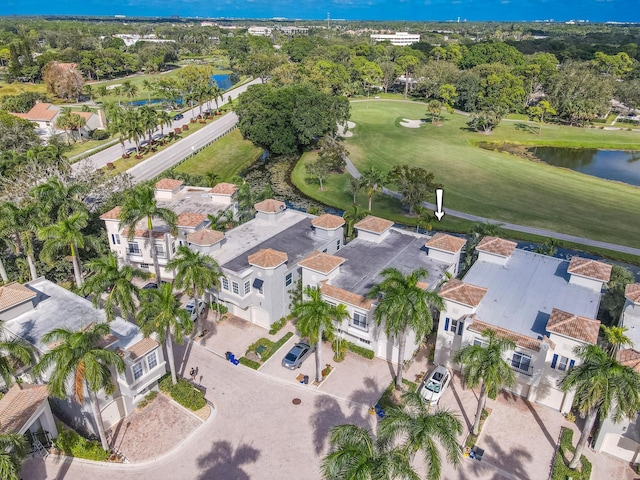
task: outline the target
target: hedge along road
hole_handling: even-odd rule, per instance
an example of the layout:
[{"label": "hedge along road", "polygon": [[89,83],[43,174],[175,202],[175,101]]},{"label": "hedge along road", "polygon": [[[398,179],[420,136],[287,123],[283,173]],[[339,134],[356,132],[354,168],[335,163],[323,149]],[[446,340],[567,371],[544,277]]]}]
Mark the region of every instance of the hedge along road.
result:
[{"label": "hedge along road", "polygon": [[[425,168],[436,173],[436,181],[444,185],[444,209],[446,214],[473,221],[489,221],[503,224],[506,228],[636,255],[640,255],[640,249],[636,248],[638,227],[634,220],[640,210],[640,193],[637,188],[600,179],[508,155],[480,149],[473,144],[482,139],[482,135],[465,130],[465,117],[446,115],[441,127],[425,123],[414,129],[401,127],[403,118],[412,120],[425,118],[425,105],[381,100],[352,103],[352,119],[356,124],[353,137],[347,138],[345,143],[354,164],[361,169],[374,165],[386,172],[396,164],[407,163]],[[637,149],[640,145],[640,136],[635,132],[605,132],[594,129],[580,129],[544,125],[542,135],[531,134],[510,123],[499,127],[487,140],[572,146],[599,147]]]},{"label": "hedge along road", "polygon": [[[232,112],[221,117],[200,129],[199,131],[180,140],[168,148],[157,153],[127,171],[133,175],[135,183],[154,178],[163,171],[168,169],[191,154],[222,135],[237,123],[237,116]],[[90,156],[72,166],[72,168],[83,168],[89,161],[94,169],[99,169],[120,158],[122,154],[122,148],[119,142],[114,145]],[[225,92],[223,101],[219,102],[219,106],[225,105],[230,97],[234,100],[251,85],[262,83],[259,78],[243,85]],[[171,127],[167,127],[167,131],[180,127],[189,121],[192,115],[198,115],[200,107],[196,106],[192,109],[185,111],[183,119],[172,121]],[[130,141],[125,141],[125,148],[134,148],[135,144]],[[148,168],[149,173],[145,173]]]}]

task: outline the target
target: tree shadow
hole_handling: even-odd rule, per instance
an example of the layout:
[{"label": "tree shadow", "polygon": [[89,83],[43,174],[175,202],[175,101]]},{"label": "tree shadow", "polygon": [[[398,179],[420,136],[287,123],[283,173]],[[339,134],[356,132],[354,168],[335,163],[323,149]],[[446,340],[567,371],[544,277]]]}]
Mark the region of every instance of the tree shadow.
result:
[{"label": "tree shadow", "polygon": [[198,457],[197,462],[201,470],[197,478],[204,479],[221,479],[250,480],[250,476],[243,470],[243,466],[248,464],[255,463],[260,457],[260,451],[247,444],[238,445],[235,449],[230,441],[216,441],[207,453]]},{"label": "tree shadow", "polygon": [[[375,404],[384,392],[384,388],[380,393],[378,386],[372,377],[368,377],[364,379],[365,388],[357,389],[350,395],[349,400],[355,404],[363,405],[371,405]],[[358,405],[352,405],[355,407]]]},{"label": "tree shadow", "polygon": [[542,420],[535,409],[528,400],[524,400],[525,404],[528,408],[544,435],[548,442],[555,448],[556,441],[550,433]]},{"label": "tree shadow", "polygon": [[525,132],[529,133],[538,134],[538,128],[535,126],[525,123],[517,123],[513,126],[516,130]]},{"label": "tree shadow", "polygon": [[[453,394],[459,410],[464,418],[466,424],[469,431],[473,428],[473,424],[468,415],[465,409],[458,392],[458,388],[455,383],[456,382],[450,381],[450,388]],[[474,393],[475,396],[475,390]]]},{"label": "tree shadow", "polygon": [[483,437],[482,440],[487,449],[482,460],[486,460],[493,465],[513,475],[513,477],[522,480],[530,479],[530,473],[531,465],[525,464],[524,461],[530,460],[534,457],[528,451],[522,448],[515,448],[508,451],[504,450],[492,437]]}]

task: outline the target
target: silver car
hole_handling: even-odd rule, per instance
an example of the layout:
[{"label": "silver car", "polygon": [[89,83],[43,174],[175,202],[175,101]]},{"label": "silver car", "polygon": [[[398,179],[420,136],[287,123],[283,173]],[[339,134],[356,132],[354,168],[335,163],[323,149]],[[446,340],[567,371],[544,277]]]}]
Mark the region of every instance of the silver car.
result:
[{"label": "silver car", "polygon": [[198,319],[197,315],[201,315],[204,311],[207,305],[202,300],[198,300],[198,310],[196,314],[195,301],[192,299],[186,304],[185,309],[190,315],[191,320],[194,322]]},{"label": "silver car", "polygon": [[308,344],[303,342],[299,342],[293,346],[282,360],[282,366],[289,369],[293,370],[301,367],[302,363],[315,351],[315,347],[313,347]]},{"label": "silver car", "polygon": [[420,386],[419,391],[421,395],[430,406],[435,406],[448,386],[451,380],[451,374],[449,370],[442,366],[437,366],[431,373],[424,378]]}]

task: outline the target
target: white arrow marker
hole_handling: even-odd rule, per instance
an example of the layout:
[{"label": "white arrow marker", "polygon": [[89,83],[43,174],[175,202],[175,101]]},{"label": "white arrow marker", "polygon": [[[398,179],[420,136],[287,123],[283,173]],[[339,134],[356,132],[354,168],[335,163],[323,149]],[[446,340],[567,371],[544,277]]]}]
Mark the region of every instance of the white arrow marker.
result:
[{"label": "white arrow marker", "polygon": [[438,220],[440,221],[445,214],[446,213],[442,210],[443,202],[443,190],[442,188],[438,188],[437,190],[436,188],[436,197],[437,209],[434,213]]}]

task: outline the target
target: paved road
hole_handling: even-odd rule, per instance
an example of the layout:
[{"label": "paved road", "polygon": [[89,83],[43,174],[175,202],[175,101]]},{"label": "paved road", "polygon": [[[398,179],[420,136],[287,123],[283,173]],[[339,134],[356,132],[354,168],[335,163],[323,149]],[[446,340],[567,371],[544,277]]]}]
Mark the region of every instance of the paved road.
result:
[{"label": "paved road", "polygon": [[[221,129],[215,125],[222,121],[226,126],[231,119],[228,114],[204,127],[197,132],[176,143],[175,146],[181,143],[188,144],[188,149],[184,152],[190,152],[193,145],[196,149],[215,138],[215,132],[221,134],[228,129]],[[83,162],[90,161],[95,169],[102,168],[108,163],[121,158],[122,150],[120,143],[118,143],[89,157]],[[224,100],[218,104],[221,106],[227,103],[230,95],[234,100],[251,85],[261,83],[261,79],[256,79],[244,85],[228,91],[224,93]],[[173,157],[173,164],[163,159],[170,148],[162,151],[154,155],[140,165],[144,164],[151,165],[149,161],[160,162],[168,168],[184,158]],[[199,109],[196,105],[196,107],[183,113],[184,118],[177,121],[173,121],[171,127],[165,127],[167,132],[188,122],[191,117],[199,113]],[[131,148],[135,147],[134,142],[126,141],[125,148]],[[141,175],[137,178],[143,179],[140,171],[136,172]],[[158,174],[147,177],[152,179]],[[196,136],[198,140],[191,140]],[[78,169],[78,164],[73,165]]]}]

